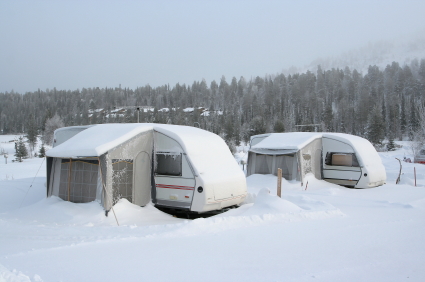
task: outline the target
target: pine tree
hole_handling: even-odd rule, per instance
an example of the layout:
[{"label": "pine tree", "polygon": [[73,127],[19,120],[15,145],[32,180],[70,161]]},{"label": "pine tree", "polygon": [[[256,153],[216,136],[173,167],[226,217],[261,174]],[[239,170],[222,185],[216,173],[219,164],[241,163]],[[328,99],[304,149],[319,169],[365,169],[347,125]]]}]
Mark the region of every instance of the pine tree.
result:
[{"label": "pine tree", "polygon": [[388,141],[387,147],[386,145],[388,151],[395,151],[396,147],[394,140],[394,136],[393,138],[392,133],[389,138],[389,143]]},{"label": "pine tree", "polygon": [[277,120],[274,125],[274,128],[273,129],[275,133],[281,133],[285,131],[284,123],[280,120]]},{"label": "pine tree", "polygon": [[419,70],[418,72],[421,77],[423,83],[424,82],[425,84],[425,59],[421,59]]},{"label": "pine tree", "polygon": [[230,112],[226,112],[226,117],[224,127],[224,141],[225,139],[226,143],[230,143],[231,140],[234,139],[235,124],[233,120],[232,116]]},{"label": "pine tree", "polygon": [[381,109],[378,108],[380,107],[375,106],[372,110],[368,117],[367,127],[366,128],[366,134],[367,138],[372,144],[377,145],[381,145],[384,138],[384,121],[383,121]]},{"label": "pine tree", "polygon": [[32,114],[31,114],[27,122],[27,136],[26,134],[27,142],[30,144],[31,156],[34,149],[37,142],[37,134],[38,134],[34,118]]},{"label": "pine tree", "polygon": [[407,125],[407,123],[405,111],[405,99],[404,95],[402,95],[401,100],[400,118],[401,131],[403,135],[406,133]]},{"label": "pine tree", "polygon": [[235,145],[238,146],[240,145],[241,141],[241,129],[240,118],[238,115],[235,120],[234,129],[234,137]]},{"label": "pine tree", "polygon": [[261,116],[257,116],[251,120],[251,129],[250,127],[251,136],[254,135],[262,134],[266,132],[266,128],[264,120]]},{"label": "pine tree", "polygon": [[[386,102],[385,100],[385,96],[383,96],[382,104],[382,108],[381,110],[382,116],[385,121],[387,114],[387,112],[385,102]],[[384,127],[385,133],[386,136],[388,132],[387,127],[387,126]]]},{"label": "pine tree", "polygon": [[412,140],[413,140],[414,136],[414,132],[415,133],[418,131],[419,127],[419,122],[417,114],[417,109],[415,103],[415,101],[412,97],[411,102],[410,112],[409,125],[409,139]]},{"label": "pine tree", "polygon": [[43,142],[42,144],[39,151],[38,157],[40,158],[44,158],[45,156],[46,150]]},{"label": "pine tree", "polygon": [[97,124],[97,114],[94,110],[90,118],[90,124]]},{"label": "pine tree", "polygon": [[89,108],[92,112],[93,114],[96,109],[96,106],[94,101],[92,98],[89,103]]},{"label": "pine tree", "polygon": [[28,156],[28,152],[26,148],[25,144],[23,140],[23,136],[19,137],[18,141],[15,142],[15,153],[16,161],[21,162],[22,162],[22,159]]},{"label": "pine tree", "polygon": [[328,131],[328,132],[332,131],[332,125],[333,115],[332,106],[331,102],[329,102],[324,105],[324,108],[322,118],[323,123],[324,121],[326,131]]}]

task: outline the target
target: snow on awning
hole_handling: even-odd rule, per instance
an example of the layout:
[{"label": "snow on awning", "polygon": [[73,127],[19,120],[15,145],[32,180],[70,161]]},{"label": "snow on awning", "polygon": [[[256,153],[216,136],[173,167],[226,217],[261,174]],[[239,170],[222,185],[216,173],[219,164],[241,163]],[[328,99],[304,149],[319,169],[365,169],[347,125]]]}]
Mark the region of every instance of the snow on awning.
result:
[{"label": "snow on awning", "polygon": [[51,149],[46,152],[46,156],[50,157],[69,158],[97,157],[128,140],[140,133],[148,131],[153,129],[153,126],[149,124],[140,124],[134,123],[132,124],[101,124],[90,127],[83,131],[82,131],[58,146]]},{"label": "snow on awning", "polygon": [[252,149],[271,149],[282,150],[280,149],[286,150],[291,149],[298,150],[304,147],[313,141],[322,137],[322,133],[292,132],[290,133],[273,133],[252,147]]},{"label": "snow on awning", "polygon": [[284,155],[293,154],[297,152],[299,150],[295,149],[273,149],[257,148],[253,148],[248,151],[253,152],[258,154],[273,155]]}]

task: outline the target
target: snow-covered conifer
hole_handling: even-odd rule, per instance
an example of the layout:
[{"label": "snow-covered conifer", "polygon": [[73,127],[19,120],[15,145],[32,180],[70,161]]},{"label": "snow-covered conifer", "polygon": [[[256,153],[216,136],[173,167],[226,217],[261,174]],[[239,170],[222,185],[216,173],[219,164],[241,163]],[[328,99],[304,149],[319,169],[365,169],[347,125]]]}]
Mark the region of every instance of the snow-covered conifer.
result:
[{"label": "snow-covered conifer", "polygon": [[381,145],[382,142],[384,138],[384,121],[383,121],[381,109],[379,107],[375,106],[370,113],[368,117],[368,120],[366,130],[366,134],[367,138],[372,144],[377,145]]},{"label": "snow-covered conifer", "polygon": [[22,162],[22,159],[27,157],[28,156],[28,152],[26,147],[22,136],[20,136],[18,140],[15,143],[15,153],[16,161],[21,162]]}]

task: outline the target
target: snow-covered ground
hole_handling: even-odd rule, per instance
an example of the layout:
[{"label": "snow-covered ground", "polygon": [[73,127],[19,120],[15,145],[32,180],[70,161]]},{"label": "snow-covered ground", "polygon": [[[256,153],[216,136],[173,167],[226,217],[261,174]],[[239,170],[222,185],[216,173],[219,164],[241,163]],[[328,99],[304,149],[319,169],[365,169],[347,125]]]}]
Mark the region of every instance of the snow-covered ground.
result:
[{"label": "snow-covered ground", "polygon": [[[425,165],[404,163],[401,184],[395,184],[399,169],[397,158],[412,157],[408,142],[398,142],[404,146],[394,152],[379,153],[387,170],[387,185],[371,189],[348,189],[309,177],[307,186],[301,187],[300,183],[284,181],[282,198],[276,197],[276,177],[269,175],[253,175],[247,178],[249,196],[245,204],[239,208],[214,217],[191,220],[177,219],[159,211],[152,206],[140,208],[122,199],[114,208],[120,227],[112,214],[106,217],[99,203],[76,204],[63,201],[57,197],[45,198],[45,165],[40,158],[27,159],[22,163],[12,163],[14,143],[5,143],[14,136],[0,136],[0,147],[9,152],[9,161],[6,165],[2,155],[0,161],[0,281],[406,281],[425,281]],[[246,154],[238,152],[235,159],[246,159]],[[417,187],[414,186],[414,166],[417,174]]]}]

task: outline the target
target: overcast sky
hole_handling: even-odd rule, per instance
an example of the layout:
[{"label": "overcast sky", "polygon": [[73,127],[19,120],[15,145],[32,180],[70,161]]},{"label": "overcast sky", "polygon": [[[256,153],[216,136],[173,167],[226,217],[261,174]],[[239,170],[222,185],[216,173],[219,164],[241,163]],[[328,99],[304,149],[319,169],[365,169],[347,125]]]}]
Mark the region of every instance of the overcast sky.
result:
[{"label": "overcast sky", "polygon": [[343,0],[291,1],[121,1],[40,1],[0,0],[0,92],[13,90],[20,93],[49,88],[72,90],[91,87],[127,87],[134,88],[148,84],[154,87],[168,83],[172,86],[179,82],[188,84],[205,79],[209,85],[212,80],[219,81],[223,74],[229,83],[233,76],[248,78],[277,73],[292,66],[301,67],[320,57],[336,55],[381,39],[391,39],[401,35],[425,30],[425,0],[382,1]]}]

